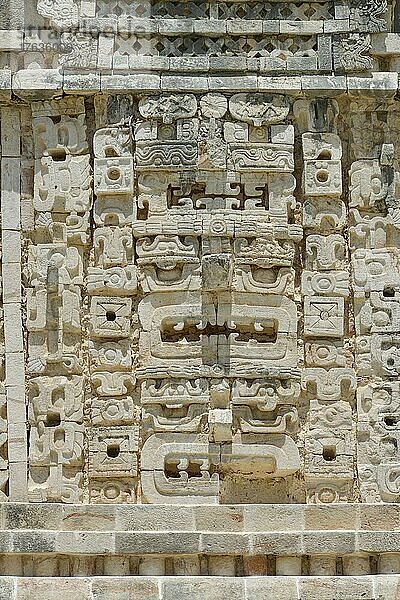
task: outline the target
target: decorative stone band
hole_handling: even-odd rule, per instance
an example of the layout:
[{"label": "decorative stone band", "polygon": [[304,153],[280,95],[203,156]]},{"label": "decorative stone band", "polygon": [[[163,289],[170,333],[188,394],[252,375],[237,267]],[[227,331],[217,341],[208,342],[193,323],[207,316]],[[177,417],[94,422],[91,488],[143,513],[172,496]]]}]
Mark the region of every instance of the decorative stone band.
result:
[{"label": "decorative stone band", "polygon": [[200,75],[192,76],[188,74],[181,75],[134,72],[129,74],[103,74],[95,70],[90,73],[75,74],[56,69],[24,69],[12,74],[10,70],[0,71],[0,99],[11,99],[11,93],[24,100],[42,100],[44,96],[49,99],[59,97],[61,93],[70,94],[94,94],[100,91],[118,93],[140,92],[147,93],[163,91],[183,91],[204,93],[208,91],[228,92],[241,91],[253,92],[257,91],[274,93],[281,92],[297,95],[302,92],[334,95],[348,92],[355,94],[370,93],[385,97],[392,96],[397,93],[399,85],[397,72],[373,72],[369,77],[308,75],[298,76],[264,76],[255,74],[251,69],[246,75]]},{"label": "decorative stone band", "polygon": [[177,507],[166,505],[105,505],[99,506],[8,503],[0,506],[0,568],[3,575],[97,575],[214,575],[238,576],[249,575],[349,575],[360,576],[378,573],[400,573],[400,536],[399,519],[400,505],[267,505],[198,505]]},{"label": "decorative stone band", "polygon": [[222,600],[227,597],[243,600],[278,598],[282,600],[321,600],[398,599],[398,575],[400,571],[399,520],[400,505],[279,505],[173,506],[161,505],[66,506],[58,504],[34,505],[8,503],[0,506],[0,571],[0,600],[25,600],[42,597],[51,600],[67,597],[72,600],[115,600],[123,596],[156,600]]},{"label": "decorative stone band", "polygon": [[[333,554],[279,555],[264,554],[260,555],[193,554],[131,554],[127,553],[107,554],[100,544],[103,554],[72,554],[42,553],[36,552],[0,555],[0,564],[2,576],[35,577],[85,577],[108,576],[121,577],[160,576],[165,577],[184,576],[209,578],[214,576],[233,577],[252,577],[256,576],[268,578],[297,576],[306,577],[320,576],[327,577],[363,577],[372,573],[381,575],[398,574],[400,563],[400,553],[383,553],[378,556],[365,553],[357,553],[338,555]],[[96,545],[96,534],[89,535],[85,532],[80,532],[79,536],[87,536],[90,543]],[[26,535],[28,540],[32,548],[32,535]]]},{"label": "decorative stone band", "polygon": [[[214,532],[226,535],[230,533],[287,532],[328,531],[361,533],[370,532],[372,537],[378,532],[391,532],[395,538],[400,536],[400,504],[360,504],[354,503],[321,505],[309,504],[281,504],[183,505],[178,508],[171,505],[79,505],[55,503],[34,504],[9,502],[0,504],[0,532],[35,530],[39,533],[42,529],[51,532],[85,531],[132,532],[148,531],[161,532]],[[379,551],[380,542],[376,536],[376,547],[368,549],[372,552]],[[390,533],[381,536],[389,543]],[[5,552],[5,547],[1,546],[0,552]]]}]

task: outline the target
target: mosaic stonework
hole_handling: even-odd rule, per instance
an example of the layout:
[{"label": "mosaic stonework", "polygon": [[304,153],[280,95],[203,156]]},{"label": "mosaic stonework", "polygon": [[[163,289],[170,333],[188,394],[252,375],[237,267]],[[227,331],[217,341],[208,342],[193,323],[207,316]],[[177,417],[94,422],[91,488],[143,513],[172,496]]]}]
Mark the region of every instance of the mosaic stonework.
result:
[{"label": "mosaic stonework", "polygon": [[399,600],[400,562],[400,191],[399,8],[389,0],[266,1],[96,0],[7,0],[0,8],[0,600],[121,600],[145,598],[152,600],[312,600]]},{"label": "mosaic stonework", "polygon": [[34,502],[226,503],[239,500],[322,503],[350,501],[393,502],[399,500],[397,421],[399,321],[396,317],[399,279],[396,131],[399,117],[395,100],[377,113],[373,102],[346,99],[294,98],[284,94],[248,93],[176,93],[112,96],[95,98],[95,129],[88,120],[89,103],[78,97],[31,103],[33,188],[31,226],[24,234],[23,272],[26,309],[29,444],[27,500]]}]

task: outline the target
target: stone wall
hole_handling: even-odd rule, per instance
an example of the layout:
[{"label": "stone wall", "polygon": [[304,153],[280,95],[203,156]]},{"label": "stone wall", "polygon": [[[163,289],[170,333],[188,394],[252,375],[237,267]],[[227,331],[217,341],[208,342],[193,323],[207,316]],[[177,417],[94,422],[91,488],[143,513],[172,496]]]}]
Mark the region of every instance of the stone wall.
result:
[{"label": "stone wall", "polygon": [[[398,598],[399,550],[397,513],[400,500],[400,169],[398,76],[400,49],[396,4],[366,0],[305,2],[110,0],[10,0],[0,10],[1,282],[0,385],[0,598],[54,598],[72,591],[82,598],[216,598],[220,597],[360,600]],[[307,524],[308,515],[318,515],[322,523]],[[46,591],[48,576],[56,586]]]}]

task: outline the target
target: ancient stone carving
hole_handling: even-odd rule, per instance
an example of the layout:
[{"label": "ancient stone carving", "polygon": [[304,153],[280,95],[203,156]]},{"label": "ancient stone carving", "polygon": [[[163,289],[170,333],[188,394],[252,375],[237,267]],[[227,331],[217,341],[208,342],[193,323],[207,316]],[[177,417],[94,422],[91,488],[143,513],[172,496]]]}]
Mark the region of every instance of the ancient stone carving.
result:
[{"label": "ancient stone carving", "polygon": [[127,337],[130,332],[131,299],[127,299],[107,297],[93,297],[91,302],[92,324],[92,335],[97,337],[114,338],[120,338]]},{"label": "ancient stone carving", "polygon": [[302,137],[304,164],[304,192],[305,196],[327,196],[331,197],[340,196],[342,192],[342,179],[341,164],[340,160],[342,155],[341,145],[339,137],[335,134],[319,133],[305,133]]},{"label": "ancient stone carving", "polygon": [[[210,92],[163,91],[164,79],[153,87],[159,92],[105,93],[83,102],[72,98],[37,102],[33,104],[34,181],[27,249],[23,251],[26,298],[29,458],[28,497],[30,501],[188,504],[234,502],[239,489],[245,498],[273,499],[282,489],[286,499],[317,503],[360,501],[393,502],[399,499],[396,418],[396,381],[400,374],[399,297],[400,289],[398,176],[396,139],[397,113],[369,97],[362,112],[355,93],[347,115],[342,95],[307,93],[316,80],[302,78],[303,94],[243,90],[228,93],[209,76]],[[370,68],[369,41],[382,7],[373,8],[369,22],[362,6],[337,7],[324,33],[282,37],[280,32],[263,41],[255,36],[166,34],[153,52],[162,28],[151,13],[145,23],[156,23],[152,36],[121,35],[122,20],[115,15],[116,36],[97,41],[109,49],[101,56],[109,71],[132,68],[134,56],[145,66],[150,58],[179,71],[180,59],[202,50],[195,73],[213,70],[211,58],[220,56],[223,42],[237,59],[238,44],[251,44],[245,55],[266,71],[288,69],[332,72],[331,42],[333,38],[334,69],[351,72]],[[0,442],[0,491],[5,493],[9,468],[8,449],[25,425],[18,422],[9,431],[5,404]],[[240,10],[219,2],[212,14],[229,14]],[[359,22],[359,29],[342,38],[344,22]],[[64,79],[77,74],[67,71],[79,57],[64,60]],[[197,50],[178,48],[189,41]],[[2,237],[6,256],[8,238]],[[218,67],[230,71],[229,62]]]},{"label": "ancient stone carving", "polygon": [[361,71],[372,68],[372,63],[371,59],[368,55],[370,48],[370,36],[368,35],[357,33],[352,33],[348,35],[338,35],[334,41],[333,47],[335,67],[338,71]]},{"label": "ancient stone carving", "polygon": [[91,173],[88,155],[77,156],[69,155],[63,161],[56,161],[48,155],[40,159],[40,168],[36,171],[35,183],[34,206],[37,211],[50,211],[66,213],[75,213],[84,212],[89,209],[91,201]]},{"label": "ancient stone carving", "polygon": [[105,194],[109,195],[114,194],[123,195],[133,193],[133,166],[132,159],[127,157],[113,157],[111,158],[99,158],[95,159],[95,170],[94,174],[95,188],[95,192],[98,196]]},{"label": "ancient stone carving", "polygon": [[192,94],[173,94],[169,95],[164,95],[157,97],[147,97],[139,102],[139,109],[140,113],[144,118],[161,120],[163,123],[168,124],[179,118],[188,118],[193,117],[197,109],[197,104],[196,97]]},{"label": "ancient stone carving", "polygon": [[284,120],[288,113],[289,109],[288,103],[286,97],[277,95],[276,96],[260,94],[239,94],[232,96],[229,102],[229,109],[233,117],[239,120],[252,124],[257,127],[264,125],[268,125],[279,122]]},{"label": "ancient stone carving", "polygon": [[93,478],[118,477],[132,477],[137,475],[138,428],[133,426],[125,427],[104,427],[92,428],[89,432],[89,476]]},{"label": "ancient stone carving", "polygon": [[60,25],[66,27],[76,27],[78,23],[78,19],[79,11],[77,3],[72,0],[38,0],[37,5],[37,9],[40,15],[53,21],[56,25]]}]

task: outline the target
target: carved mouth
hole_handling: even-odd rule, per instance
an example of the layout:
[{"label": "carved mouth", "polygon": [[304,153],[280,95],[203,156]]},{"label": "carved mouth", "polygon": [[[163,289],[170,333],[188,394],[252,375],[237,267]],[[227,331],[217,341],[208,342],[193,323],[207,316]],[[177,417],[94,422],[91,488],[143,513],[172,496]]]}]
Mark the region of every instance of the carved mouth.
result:
[{"label": "carved mouth", "polygon": [[222,324],[212,324],[209,322],[194,322],[182,321],[174,323],[163,321],[161,328],[161,340],[164,342],[174,343],[183,342],[201,342],[204,338],[219,337],[223,337],[231,341],[242,342],[275,343],[277,339],[278,325],[277,321],[270,319],[251,321],[241,323],[229,321]]}]

